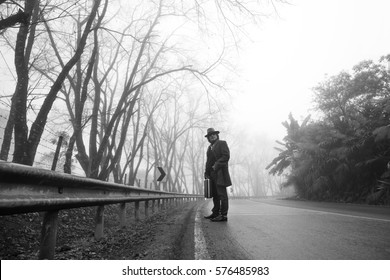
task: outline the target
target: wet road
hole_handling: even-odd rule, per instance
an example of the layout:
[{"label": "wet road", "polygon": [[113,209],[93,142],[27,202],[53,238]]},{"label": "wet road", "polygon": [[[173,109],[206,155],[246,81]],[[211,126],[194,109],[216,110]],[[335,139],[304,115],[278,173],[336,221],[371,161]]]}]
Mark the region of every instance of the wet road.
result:
[{"label": "wet road", "polygon": [[202,219],[203,215],[209,214],[212,202],[208,201],[198,208],[197,215],[195,219],[195,259],[254,259],[277,260],[339,260],[346,259],[350,260],[359,259],[390,260],[390,208],[359,205],[278,200],[230,200],[229,219],[228,223],[217,223]]}]

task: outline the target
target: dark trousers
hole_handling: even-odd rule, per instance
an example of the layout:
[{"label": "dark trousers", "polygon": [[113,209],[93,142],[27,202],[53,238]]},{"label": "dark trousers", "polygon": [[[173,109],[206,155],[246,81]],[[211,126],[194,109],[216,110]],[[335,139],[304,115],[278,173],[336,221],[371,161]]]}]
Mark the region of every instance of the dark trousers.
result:
[{"label": "dark trousers", "polygon": [[213,194],[213,202],[214,206],[211,213],[219,215],[220,214],[224,216],[227,216],[228,212],[229,203],[228,201],[227,188],[223,186],[217,185],[212,182]]}]

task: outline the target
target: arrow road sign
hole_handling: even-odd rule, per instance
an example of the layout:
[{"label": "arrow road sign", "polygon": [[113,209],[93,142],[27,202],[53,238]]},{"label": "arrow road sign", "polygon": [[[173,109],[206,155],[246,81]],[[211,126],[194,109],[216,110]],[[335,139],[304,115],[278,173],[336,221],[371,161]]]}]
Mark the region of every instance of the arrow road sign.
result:
[{"label": "arrow road sign", "polygon": [[166,174],[162,167],[158,167],[158,171],[159,170],[161,175],[158,177],[157,181],[162,181]]}]

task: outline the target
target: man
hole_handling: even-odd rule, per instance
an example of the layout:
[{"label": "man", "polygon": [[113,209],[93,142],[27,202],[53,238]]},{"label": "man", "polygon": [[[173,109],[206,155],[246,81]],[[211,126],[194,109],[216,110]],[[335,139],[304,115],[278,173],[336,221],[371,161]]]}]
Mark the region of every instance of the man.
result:
[{"label": "man", "polygon": [[228,163],[230,156],[230,152],[226,141],[219,140],[219,131],[217,131],[213,128],[209,128],[205,136],[210,143],[210,145],[207,150],[207,158],[205,172],[205,178],[210,179],[211,187],[211,194],[213,198],[213,203],[212,214],[203,218],[209,219],[214,222],[220,222],[227,221],[228,205],[228,197],[226,188],[232,185],[230,175],[228,169]]}]

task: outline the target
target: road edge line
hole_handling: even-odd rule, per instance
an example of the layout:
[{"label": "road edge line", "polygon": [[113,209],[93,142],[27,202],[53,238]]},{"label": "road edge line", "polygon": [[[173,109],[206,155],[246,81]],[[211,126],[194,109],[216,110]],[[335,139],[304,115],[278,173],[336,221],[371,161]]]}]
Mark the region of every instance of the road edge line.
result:
[{"label": "road edge line", "polygon": [[210,256],[208,252],[206,243],[202,229],[202,222],[201,224],[202,217],[201,212],[200,210],[204,203],[203,203],[197,207],[195,218],[194,229],[194,256],[195,260],[211,260]]}]

